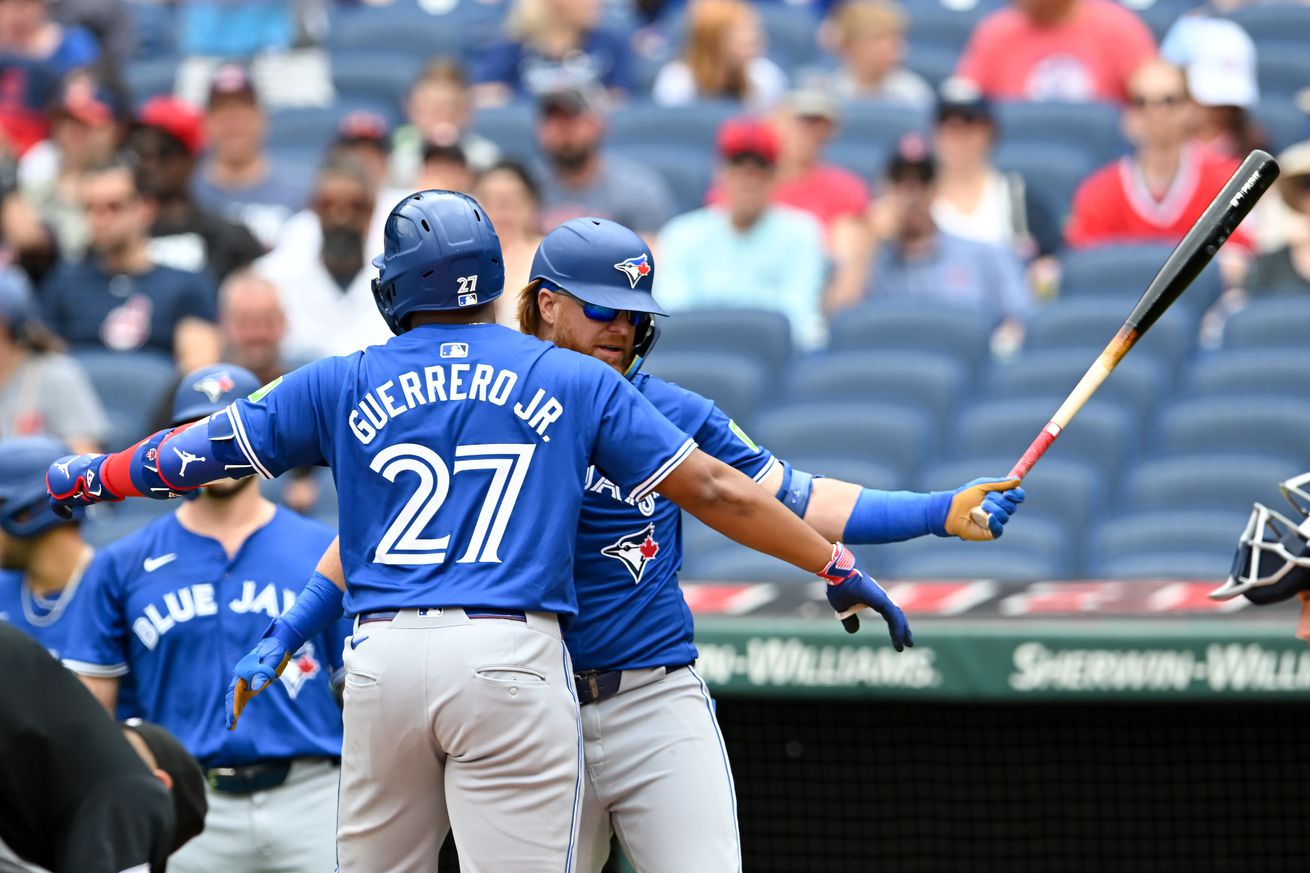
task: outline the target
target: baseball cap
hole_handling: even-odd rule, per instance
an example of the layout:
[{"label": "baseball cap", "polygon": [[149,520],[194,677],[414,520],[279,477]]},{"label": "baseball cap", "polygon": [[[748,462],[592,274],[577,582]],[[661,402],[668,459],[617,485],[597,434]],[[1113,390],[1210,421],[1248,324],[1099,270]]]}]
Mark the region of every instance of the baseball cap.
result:
[{"label": "baseball cap", "polygon": [[165,132],[183,145],[190,154],[195,155],[199,153],[204,144],[203,121],[200,112],[190,104],[173,96],[157,96],[147,101],[137,113],[137,125],[156,128]]},{"label": "baseball cap", "polygon": [[574,116],[588,113],[599,114],[603,112],[605,107],[604,97],[593,87],[570,85],[549,90],[541,94],[538,100],[539,114],[544,115],[556,112]]},{"label": "baseball cap", "polygon": [[380,114],[367,110],[355,110],[344,116],[338,124],[336,143],[342,145],[371,144],[385,151],[390,151],[390,131],[388,123]]},{"label": "baseball cap", "polygon": [[1256,48],[1249,34],[1237,23],[1226,19],[1198,16],[1181,18],[1160,52],[1165,59],[1184,68],[1189,91],[1196,102],[1205,106],[1254,106],[1259,99],[1256,57]]},{"label": "baseball cap", "polygon": [[258,94],[247,70],[239,64],[224,64],[216,70],[211,81],[208,93],[207,107],[212,107],[216,101],[227,98],[238,98],[251,103],[258,103]]},{"label": "baseball cap", "polygon": [[936,172],[936,162],[926,138],[916,133],[910,133],[901,138],[886,167],[885,173],[888,180],[894,183],[905,181],[917,181],[925,184],[934,181]]},{"label": "baseball cap", "polygon": [[118,119],[122,106],[113,93],[87,76],[76,76],[68,81],[50,108],[51,114],[57,116],[67,116],[90,126],[102,126],[114,123]]},{"label": "baseball cap", "polygon": [[936,109],[936,117],[939,122],[948,117],[957,117],[972,121],[993,121],[992,104],[973,80],[957,77],[945,79],[939,88]]},{"label": "baseball cap", "polygon": [[721,127],[718,133],[716,148],[721,157],[729,160],[745,156],[753,157],[768,165],[777,163],[779,147],[777,132],[768,120],[754,117],[739,117],[727,120]]},{"label": "baseball cap", "polygon": [[140,737],[155,759],[158,768],[167,773],[172,781],[171,793],[175,815],[172,851],[176,850],[203,831],[205,817],[208,810],[205,788],[205,776],[199,764],[172,734],[163,727],[134,718],[123,723],[123,727],[132,731]]},{"label": "baseball cap", "polygon": [[806,88],[791,91],[784,100],[784,105],[797,116],[803,118],[822,118],[834,123],[839,122],[841,115],[839,102],[831,93],[815,88]]}]

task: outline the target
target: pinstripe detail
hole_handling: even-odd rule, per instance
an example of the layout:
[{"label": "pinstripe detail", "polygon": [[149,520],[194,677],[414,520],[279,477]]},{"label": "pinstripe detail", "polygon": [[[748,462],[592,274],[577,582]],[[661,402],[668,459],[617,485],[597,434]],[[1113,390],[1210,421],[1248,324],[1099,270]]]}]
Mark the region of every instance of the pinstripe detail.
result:
[{"label": "pinstripe detail", "polygon": [[64,659],[61,663],[69,670],[77,674],[100,678],[113,678],[129,674],[129,667],[125,662],[113,665],[102,665],[68,659]]},{"label": "pinstripe detail", "polygon": [[715,715],[713,701],[703,678],[698,674],[693,666],[688,666],[688,670],[697,681],[706,704],[708,715],[720,747],[725,774],[728,780],[732,802],[732,817],[737,850],[737,872],[741,873],[742,869],[740,833],[738,822],[738,814],[734,782],[725,744]]},{"label": "pinstripe detail", "polygon": [[226,411],[233,426],[238,448],[260,476],[266,479],[273,479],[274,477],[263,464],[255,453],[246,433],[244,424],[236,407],[232,406],[227,407]]},{"label": "pinstripe detail", "polygon": [[766,477],[774,470],[778,463],[777,457],[770,457],[765,466],[756,474],[752,477],[754,481],[758,483],[763,482]]},{"label": "pinstripe detail", "polygon": [[684,444],[647,479],[633,490],[628,497],[629,502],[636,503],[653,492],[665,478],[698,447],[694,439],[688,438]]},{"label": "pinstripe detail", "polygon": [[567,648],[562,642],[563,664],[567,687],[573,700],[577,733],[577,777],[575,781],[575,796],[572,814],[569,842],[564,873],[574,873],[575,849],[577,841],[582,799],[582,782],[584,771],[584,741],[579,704],[573,682],[573,671]]}]

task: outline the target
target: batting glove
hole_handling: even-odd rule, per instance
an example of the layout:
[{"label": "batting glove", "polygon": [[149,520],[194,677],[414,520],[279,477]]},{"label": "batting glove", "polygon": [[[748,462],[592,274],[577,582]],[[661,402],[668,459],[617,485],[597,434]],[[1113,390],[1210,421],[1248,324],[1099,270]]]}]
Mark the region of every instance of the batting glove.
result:
[{"label": "batting glove", "polygon": [[[939,536],[955,536],[968,541],[984,541],[997,539],[1002,535],[1004,526],[1026,496],[1017,479],[980,478],[972,481],[952,492],[939,492],[944,497],[950,496],[949,504],[942,500],[945,511],[941,524],[933,529]],[[987,515],[986,526],[979,524],[972,516],[979,506]]]},{"label": "batting glove", "polygon": [[848,633],[856,633],[859,628],[858,610],[871,608],[882,616],[887,625],[893,646],[899,652],[908,646],[913,647],[912,634],[906,617],[896,604],[874,579],[856,567],[854,556],[840,543],[834,545],[832,558],[829,563],[818,575],[827,581],[826,595]]},{"label": "batting glove", "polygon": [[64,456],[51,464],[47,471],[46,484],[52,510],[62,518],[73,518],[73,509],[88,506],[95,503],[123,501],[123,497],[110,490],[103,481],[101,470],[108,454]]},{"label": "batting glove", "polygon": [[289,624],[280,618],[273,620],[253,650],[241,658],[236,665],[225,699],[225,719],[227,731],[234,730],[241,714],[248,701],[279,677],[289,662],[292,654],[304,645],[305,639]]}]

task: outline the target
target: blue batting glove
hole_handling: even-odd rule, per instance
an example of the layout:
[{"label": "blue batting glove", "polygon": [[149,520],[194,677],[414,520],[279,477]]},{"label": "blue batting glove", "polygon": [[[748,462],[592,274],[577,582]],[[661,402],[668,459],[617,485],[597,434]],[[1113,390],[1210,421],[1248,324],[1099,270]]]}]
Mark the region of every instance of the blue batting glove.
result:
[{"label": "blue batting glove", "polygon": [[[1025,496],[1018,479],[980,478],[972,481],[952,492],[934,492],[932,505],[935,511],[941,513],[933,523],[933,531],[940,536],[956,536],[963,540],[982,541],[997,539],[1002,535],[1004,526],[1023,501]],[[979,523],[978,509],[987,514],[985,524]]]},{"label": "blue batting glove", "polygon": [[880,585],[871,577],[856,567],[854,557],[842,544],[835,544],[831,561],[818,575],[828,582],[826,595],[848,634],[859,630],[859,620],[856,614],[861,609],[870,608],[881,615],[886,623],[894,647],[898,652],[913,645],[912,633],[905,615]]},{"label": "blue batting glove", "polygon": [[46,487],[50,498],[49,502],[53,511],[62,518],[72,518],[74,509],[102,502],[118,502],[124,498],[105,487],[101,474],[101,468],[108,456],[103,454],[65,455],[50,465],[46,477]]},{"label": "blue batting glove", "polygon": [[248,701],[279,677],[289,662],[292,654],[304,644],[305,640],[291,625],[279,618],[274,619],[252,651],[243,656],[237,663],[225,697],[225,722],[228,731],[234,730],[241,714]]}]

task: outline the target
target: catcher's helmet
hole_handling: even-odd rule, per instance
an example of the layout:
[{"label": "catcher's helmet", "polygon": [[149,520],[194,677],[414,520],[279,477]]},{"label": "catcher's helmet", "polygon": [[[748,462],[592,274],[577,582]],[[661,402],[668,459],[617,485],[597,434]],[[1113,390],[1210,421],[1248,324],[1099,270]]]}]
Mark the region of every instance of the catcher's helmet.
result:
[{"label": "catcher's helmet", "polygon": [[469,196],[450,191],[428,190],[411,194],[394,207],[387,218],[384,233],[384,253],[371,261],[380,272],[372,287],[377,308],[394,334],[405,332],[404,316],[417,311],[453,310],[481,305],[500,297],[504,283],[504,268],[498,235],[481,206]]},{"label": "catcher's helmet", "polygon": [[[668,315],[653,298],[655,267],[652,253],[640,236],[625,226],[609,220],[596,218],[577,218],[564,223],[547,234],[537,249],[531,268],[530,279],[541,280],[548,290],[560,290],[587,303],[614,309],[658,315]],[[634,342],[634,359],[627,372],[628,377],[636,372],[659,336],[653,317],[639,330]]]},{"label": "catcher's helmet", "polygon": [[179,425],[203,418],[256,391],[260,386],[259,380],[253,373],[239,366],[221,363],[204,367],[191,372],[182,379],[174,395],[172,410],[172,424]]},{"label": "catcher's helmet", "polygon": [[1259,503],[1255,504],[1239,540],[1231,572],[1224,584],[1209,595],[1212,599],[1225,600],[1241,595],[1256,603],[1270,603],[1286,599],[1303,590],[1310,589],[1310,491],[1310,471],[1279,484],[1280,490],[1296,511],[1292,519]]},{"label": "catcher's helmet", "polygon": [[79,520],[84,516],[84,509],[73,509],[74,519],[67,520],[56,515],[49,506],[45,478],[50,464],[62,457],[73,453],[61,440],[46,436],[10,438],[0,442],[0,528],[9,535],[18,538],[32,538],[56,526]]}]

